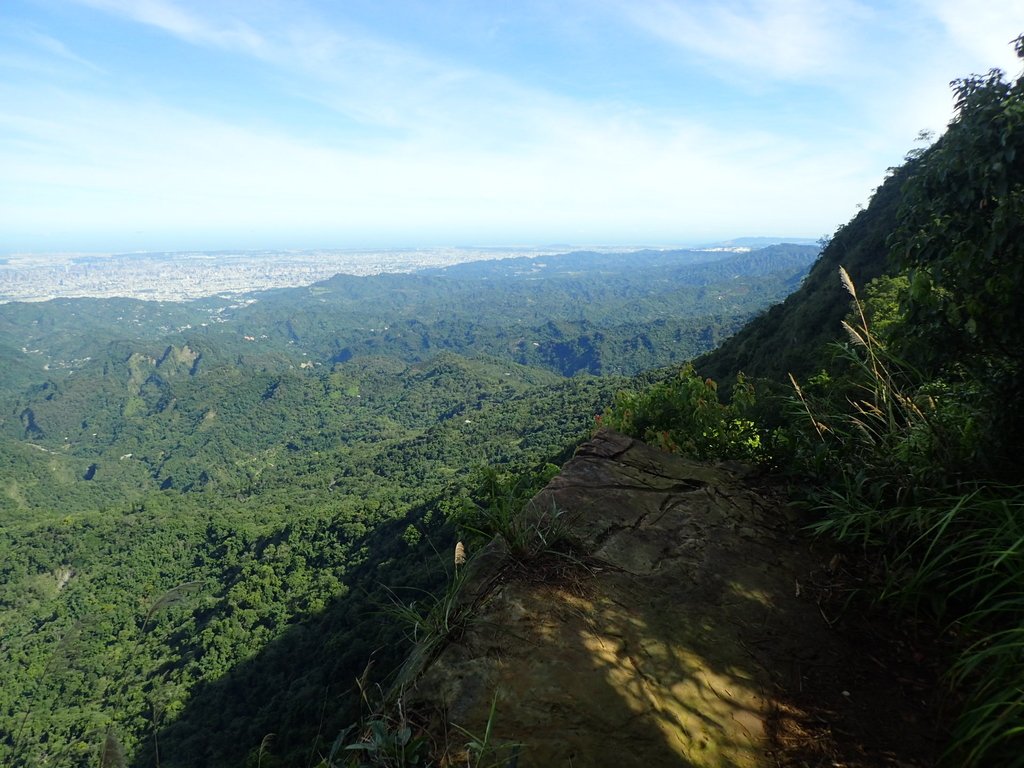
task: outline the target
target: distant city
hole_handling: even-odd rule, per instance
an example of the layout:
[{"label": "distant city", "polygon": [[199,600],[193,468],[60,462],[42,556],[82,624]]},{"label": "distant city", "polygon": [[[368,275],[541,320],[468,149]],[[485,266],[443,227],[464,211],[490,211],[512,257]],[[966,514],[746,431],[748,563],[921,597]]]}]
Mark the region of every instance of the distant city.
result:
[{"label": "distant city", "polygon": [[497,248],[435,248],[431,249],[370,250],[160,252],[117,254],[19,254],[0,258],[0,303],[15,301],[42,301],[57,298],[90,297],[123,297],[167,301],[188,300],[217,295],[232,295],[268,289],[309,285],[337,274],[370,275],[385,272],[409,272],[430,267],[441,267],[468,261],[544,255],[560,252],[565,249]]},{"label": "distant city", "polygon": [[[56,298],[117,297],[169,301],[189,300],[218,295],[230,296],[262,290],[309,285],[341,273],[356,275],[408,272],[472,261],[550,255],[573,250],[569,245],[544,248],[515,247],[503,248],[443,248],[363,250],[160,252],[117,254],[18,254],[0,258],[0,303],[15,301],[43,301]],[[587,246],[586,251],[629,252],[639,248]],[[750,249],[739,244],[703,248],[709,251],[744,251]]]}]

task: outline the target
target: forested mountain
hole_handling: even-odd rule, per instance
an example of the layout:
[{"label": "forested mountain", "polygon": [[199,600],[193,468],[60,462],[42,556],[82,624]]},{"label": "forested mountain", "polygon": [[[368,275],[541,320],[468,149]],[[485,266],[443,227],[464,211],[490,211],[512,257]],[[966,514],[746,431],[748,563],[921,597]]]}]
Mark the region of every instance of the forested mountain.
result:
[{"label": "forested mountain", "polygon": [[415,361],[442,349],[463,353],[486,353],[571,376],[578,372],[627,374],[687,359],[713,346],[744,323],[754,307],[763,307],[785,296],[800,282],[818,249],[811,246],[777,245],[748,253],[646,251],[619,255],[576,253],[563,256],[471,263],[411,276],[386,274],[372,280],[341,275],[310,288],[271,293],[232,316],[242,333],[274,343],[291,342],[312,354],[343,362],[364,354],[386,354]]},{"label": "forested mountain", "polygon": [[748,253],[653,251],[619,255],[579,253],[541,259],[477,263],[417,274],[335,278],[307,288],[181,303],[80,299],[0,306],[0,756],[3,765],[95,765],[100,744],[140,765],[243,766],[272,732],[276,759],[304,765],[353,718],[353,681],[373,659],[373,679],[384,679],[404,645],[400,630],[381,613],[397,594],[413,600],[444,577],[454,516],[476,492],[483,466],[544,480],[551,462],[559,464],[627,380],[617,375],[680,361],[706,349],[798,285],[818,249],[805,246],[775,246]]}]

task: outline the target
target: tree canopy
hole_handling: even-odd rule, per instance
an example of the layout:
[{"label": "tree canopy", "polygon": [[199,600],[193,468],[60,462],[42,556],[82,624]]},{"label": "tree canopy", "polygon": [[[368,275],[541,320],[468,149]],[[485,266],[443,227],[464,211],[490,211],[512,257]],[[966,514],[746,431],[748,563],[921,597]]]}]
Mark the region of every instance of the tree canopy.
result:
[{"label": "tree canopy", "polygon": [[[994,354],[1011,360],[1016,367],[1024,356],[1024,307],[1020,290],[1024,282],[1024,76],[1009,81],[999,69],[955,81],[956,115],[945,134],[919,160],[904,188],[898,228],[892,238],[893,253],[899,266],[908,271],[911,286],[906,300],[908,348],[928,349],[936,365]],[[1018,54],[1024,62],[1024,35],[1014,42]]]}]

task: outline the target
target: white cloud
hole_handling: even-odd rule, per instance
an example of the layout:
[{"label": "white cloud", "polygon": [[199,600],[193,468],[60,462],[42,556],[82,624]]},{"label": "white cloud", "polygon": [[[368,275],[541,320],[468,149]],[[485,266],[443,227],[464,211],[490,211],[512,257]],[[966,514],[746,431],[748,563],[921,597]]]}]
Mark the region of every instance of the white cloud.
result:
[{"label": "white cloud", "polygon": [[[76,2],[144,24],[155,27],[192,43],[216,45],[227,48],[257,52],[263,46],[263,38],[247,24],[236,19],[230,20],[226,23],[219,23],[186,10],[179,4],[166,0],[76,0]],[[213,4],[207,8],[218,8],[217,4]]]},{"label": "white cloud", "polygon": [[848,40],[851,25],[860,25],[869,14],[863,7],[847,0],[824,3],[819,0],[729,0],[712,4],[690,0],[655,0],[647,3],[624,2],[620,7],[627,18],[649,34],[685,49],[701,57],[709,67],[728,67],[730,76],[752,81],[767,77],[784,80],[831,77],[842,71],[849,52]]},{"label": "white cloud", "polygon": [[976,2],[972,0],[928,0],[921,5],[925,12],[933,15],[942,25],[952,44],[968,55],[974,63],[973,73],[981,73],[991,68],[1000,68],[1011,76],[1019,75],[1021,71],[1021,62],[1016,56],[1011,45],[1013,39],[1024,32],[1024,4],[1017,2]]}]

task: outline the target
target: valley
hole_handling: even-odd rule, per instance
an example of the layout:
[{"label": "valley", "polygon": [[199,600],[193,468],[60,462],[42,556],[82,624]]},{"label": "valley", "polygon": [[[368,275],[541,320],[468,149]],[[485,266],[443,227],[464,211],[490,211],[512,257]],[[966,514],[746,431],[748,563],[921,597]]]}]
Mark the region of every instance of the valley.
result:
[{"label": "valley", "polygon": [[150,764],[159,747],[163,765],[242,765],[268,732],[276,734],[275,754],[309,751],[356,716],[352,682],[372,658],[375,678],[384,680],[408,641],[385,614],[396,593],[408,597],[443,581],[456,521],[482,492],[486,470],[538,487],[564,461],[632,374],[692,358],[797,286],[818,252],[813,246],[776,246],[745,253],[655,252],[570,254],[457,265],[400,275],[337,276],[311,286],[178,303],[115,299],[72,299],[0,305],[0,403],[1,603],[0,718],[4,764],[92,764],[98,733],[109,733],[141,764]]}]

